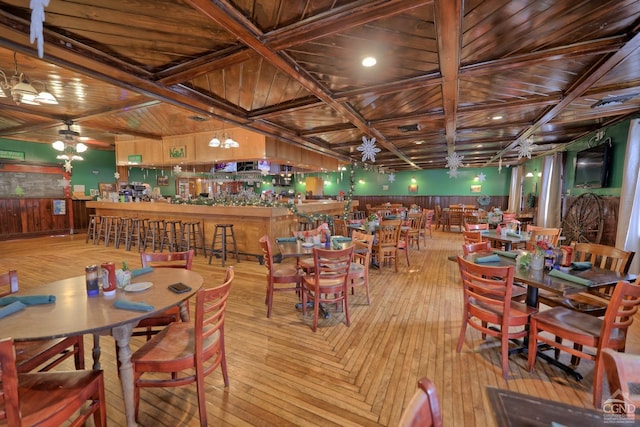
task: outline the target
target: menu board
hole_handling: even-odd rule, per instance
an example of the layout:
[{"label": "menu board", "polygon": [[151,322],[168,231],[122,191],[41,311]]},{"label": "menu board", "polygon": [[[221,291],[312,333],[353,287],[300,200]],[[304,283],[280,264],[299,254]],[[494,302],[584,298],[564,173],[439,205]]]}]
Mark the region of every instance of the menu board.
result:
[{"label": "menu board", "polygon": [[63,174],[20,172],[0,172],[0,198],[22,197],[45,198],[64,197],[64,188],[61,181],[65,178]]}]

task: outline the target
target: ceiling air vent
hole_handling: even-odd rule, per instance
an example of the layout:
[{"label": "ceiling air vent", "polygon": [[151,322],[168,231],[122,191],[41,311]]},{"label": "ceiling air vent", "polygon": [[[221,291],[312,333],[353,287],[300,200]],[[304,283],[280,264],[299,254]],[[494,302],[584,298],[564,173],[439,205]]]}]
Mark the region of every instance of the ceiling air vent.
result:
[{"label": "ceiling air vent", "polygon": [[632,94],[606,98],[592,105],[591,108],[600,108],[613,106],[622,104],[630,100],[638,95],[638,93],[634,93]]},{"label": "ceiling air vent", "polygon": [[413,132],[418,131],[420,130],[420,126],[417,124],[414,124],[410,125],[398,126],[398,130],[401,132]]},{"label": "ceiling air vent", "polygon": [[203,122],[208,120],[207,118],[199,116],[195,116],[189,116],[188,118],[194,121],[199,122]]}]

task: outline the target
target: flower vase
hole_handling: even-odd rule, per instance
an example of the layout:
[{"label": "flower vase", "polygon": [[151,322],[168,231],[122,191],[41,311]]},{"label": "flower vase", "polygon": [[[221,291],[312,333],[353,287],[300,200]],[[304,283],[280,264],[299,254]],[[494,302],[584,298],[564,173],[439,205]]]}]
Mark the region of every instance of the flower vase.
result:
[{"label": "flower vase", "polygon": [[543,270],[544,268],[544,263],[545,259],[543,254],[535,253],[533,254],[532,255],[530,268],[534,270]]}]

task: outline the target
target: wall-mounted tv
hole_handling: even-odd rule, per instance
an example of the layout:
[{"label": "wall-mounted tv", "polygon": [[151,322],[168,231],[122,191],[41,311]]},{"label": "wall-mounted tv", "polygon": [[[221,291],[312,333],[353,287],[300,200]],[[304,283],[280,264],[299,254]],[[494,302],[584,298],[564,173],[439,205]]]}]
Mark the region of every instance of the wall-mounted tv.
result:
[{"label": "wall-mounted tv", "polygon": [[578,152],[576,158],[576,163],[574,185],[575,187],[590,188],[597,188],[608,187],[611,165],[613,154],[613,148],[609,138],[601,144],[597,146]]},{"label": "wall-mounted tv", "polygon": [[236,172],[237,170],[237,162],[228,162],[226,163],[217,163],[214,168],[215,172],[224,172],[222,173]]},{"label": "wall-mounted tv", "polygon": [[270,172],[271,168],[271,164],[270,161],[266,160],[259,160],[257,164],[257,166],[258,170],[263,171]]}]

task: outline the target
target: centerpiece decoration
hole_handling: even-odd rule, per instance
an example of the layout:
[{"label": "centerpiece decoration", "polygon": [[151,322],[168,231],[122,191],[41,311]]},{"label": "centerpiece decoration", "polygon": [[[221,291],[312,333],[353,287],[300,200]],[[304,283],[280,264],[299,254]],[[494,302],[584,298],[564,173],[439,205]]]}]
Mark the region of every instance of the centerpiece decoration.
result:
[{"label": "centerpiece decoration", "polygon": [[380,225],[379,224],[380,219],[377,214],[373,213],[371,213],[366,219],[364,225],[364,226],[367,230],[371,232],[375,231],[375,228]]},{"label": "centerpiece decoration", "polygon": [[[539,240],[535,242],[534,249],[531,259],[531,268],[535,270],[541,270],[545,268],[545,259],[548,255],[553,250],[553,246],[548,242],[543,240]],[[551,268],[553,268],[553,260],[551,260]]]}]

